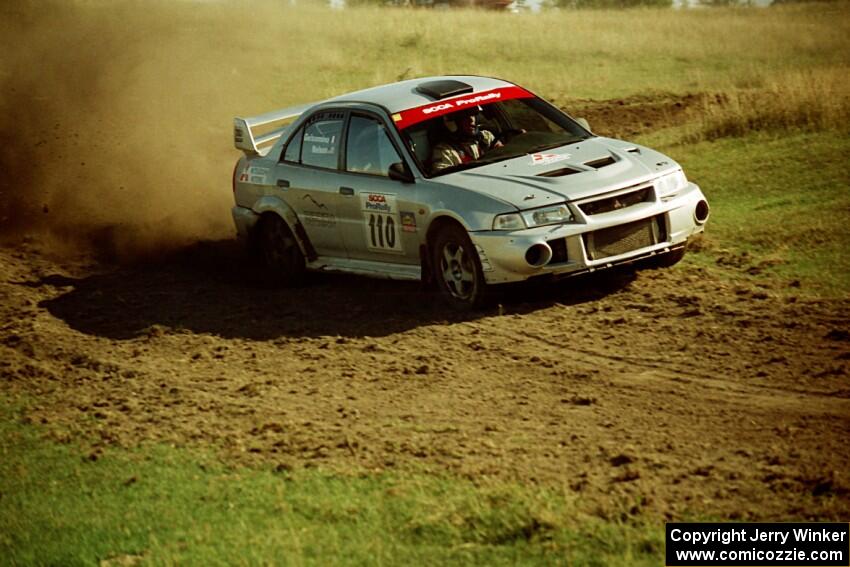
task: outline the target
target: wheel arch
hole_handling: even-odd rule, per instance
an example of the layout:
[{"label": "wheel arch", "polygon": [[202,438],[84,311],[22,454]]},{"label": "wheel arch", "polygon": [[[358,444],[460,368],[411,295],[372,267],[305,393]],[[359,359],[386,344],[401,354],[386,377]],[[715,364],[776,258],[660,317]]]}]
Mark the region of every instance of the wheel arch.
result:
[{"label": "wheel arch", "polygon": [[[252,207],[253,211],[258,214],[258,220],[254,227],[259,227],[263,219],[269,215],[275,215],[281,218],[285,222],[295,238],[304,256],[309,260],[314,260],[317,255],[295,211],[284,201],[278,197],[270,196],[264,196],[257,201]],[[249,242],[253,242],[256,236],[249,232]]]},{"label": "wheel arch", "polygon": [[[488,305],[494,296],[493,291],[487,285],[476,244],[472,240],[470,232],[463,222],[449,215],[443,215],[436,218],[429,226],[426,235],[427,249],[424,255],[429,261],[430,276],[432,287],[436,288],[442,298],[455,309],[461,310],[476,309]],[[465,260],[458,260],[454,268],[454,260],[441,268],[441,247],[451,243],[458,249],[463,248],[465,257],[471,259],[471,265]],[[467,290],[465,282],[471,282],[472,287]],[[468,280],[464,277],[464,273],[472,278]],[[443,236],[446,232],[455,233]],[[450,295],[452,300],[446,300]],[[446,276],[449,271],[452,275]]]},{"label": "wheel arch", "polygon": [[454,225],[463,230],[468,232],[468,228],[461,219],[447,212],[436,214],[430,221],[426,231],[425,242],[420,247],[420,260],[422,272],[422,280],[429,288],[434,282],[434,276],[432,262],[432,252],[436,236],[443,228],[450,225]]},{"label": "wheel arch", "polygon": [[429,248],[433,245],[434,238],[442,228],[448,225],[455,225],[461,228],[465,231],[469,232],[468,228],[462,220],[448,213],[443,213],[434,217],[429,224],[426,234],[426,243]]}]

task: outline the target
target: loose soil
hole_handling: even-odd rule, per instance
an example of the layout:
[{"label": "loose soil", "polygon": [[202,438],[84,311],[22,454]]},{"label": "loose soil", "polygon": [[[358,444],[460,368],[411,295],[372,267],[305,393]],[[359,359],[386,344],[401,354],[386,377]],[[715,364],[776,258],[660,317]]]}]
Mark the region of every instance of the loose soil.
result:
[{"label": "loose soil", "polygon": [[386,471],[423,471],[464,476],[479,482],[511,480],[566,488],[581,510],[609,519],[703,517],[765,520],[850,518],[850,379],[850,300],[809,300],[781,282],[766,284],[753,279],[725,279],[686,260],[670,270],[612,270],[547,286],[525,286],[512,290],[498,308],[470,315],[451,314],[417,285],[341,276],[317,276],[297,290],[265,287],[233,241],[205,242],[184,248],[150,263],[99,265],[86,258],[53,259],[31,240],[0,249],[0,386],[3,397],[23,402],[25,421],[41,424],[48,438],[80,447],[82,459],[97,459],[105,447],[162,442],[193,448],[213,448],[229,461],[287,470],[313,466],[347,475]]},{"label": "loose soil", "polygon": [[682,125],[694,119],[705,107],[709,100],[720,102],[718,95],[711,95],[704,93],[692,93],[680,95],[668,93],[653,93],[644,95],[636,95],[624,98],[608,100],[576,99],[559,99],[554,102],[574,118],[584,118],[588,121],[593,132],[599,135],[622,139],[629,139],[641,134],[655,131],[661,128]]}]

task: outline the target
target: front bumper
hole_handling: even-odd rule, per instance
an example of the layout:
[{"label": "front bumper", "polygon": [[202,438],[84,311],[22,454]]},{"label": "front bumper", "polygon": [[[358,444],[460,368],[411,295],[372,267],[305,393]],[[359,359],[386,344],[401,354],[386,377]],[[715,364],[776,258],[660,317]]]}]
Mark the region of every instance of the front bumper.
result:
[{"label": "front bumper", "polygon": [[667,252],[684,245],[688,238],[703,231],[708,215],[707,201],[697,185],[689,183],[685,188],[672,197],[658,198],[621,209],[594,215],[585,215],[576,204],[570,203],[578,222],[513,231],[479,231],[470,234],[481,260],[485,278],[488,284],[516,282],[543,275],[557,276],[592,271]]}]

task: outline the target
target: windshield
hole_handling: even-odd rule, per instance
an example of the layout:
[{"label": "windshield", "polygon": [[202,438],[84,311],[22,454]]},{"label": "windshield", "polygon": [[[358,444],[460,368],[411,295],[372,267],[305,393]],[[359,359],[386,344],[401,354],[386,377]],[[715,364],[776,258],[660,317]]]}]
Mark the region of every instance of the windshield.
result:
[{"label": "windshield", "polygon": [[426,176],[431,177],[552,149],[590,137],[590,133],[550,104],[530,95],[528,97],[511,99],[471,106],[448,112],[400,128],[402,137],[419,163],[420,168]]}]

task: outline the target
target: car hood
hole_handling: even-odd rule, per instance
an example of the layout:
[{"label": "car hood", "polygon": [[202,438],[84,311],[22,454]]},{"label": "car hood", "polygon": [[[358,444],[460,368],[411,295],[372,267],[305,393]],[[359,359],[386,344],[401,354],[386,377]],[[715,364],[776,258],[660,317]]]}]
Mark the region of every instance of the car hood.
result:
[{"label": "car hood", "polygon": [[529,154],[472,169],[448,174],[439,178],[442,182],[490,196],[521,209],[527,209],[567,201],[579,200],[648,181],[664,173],[679,168],[678,164],[665,155],[645,147],[613,139],[596,137],[535,154]]}]

